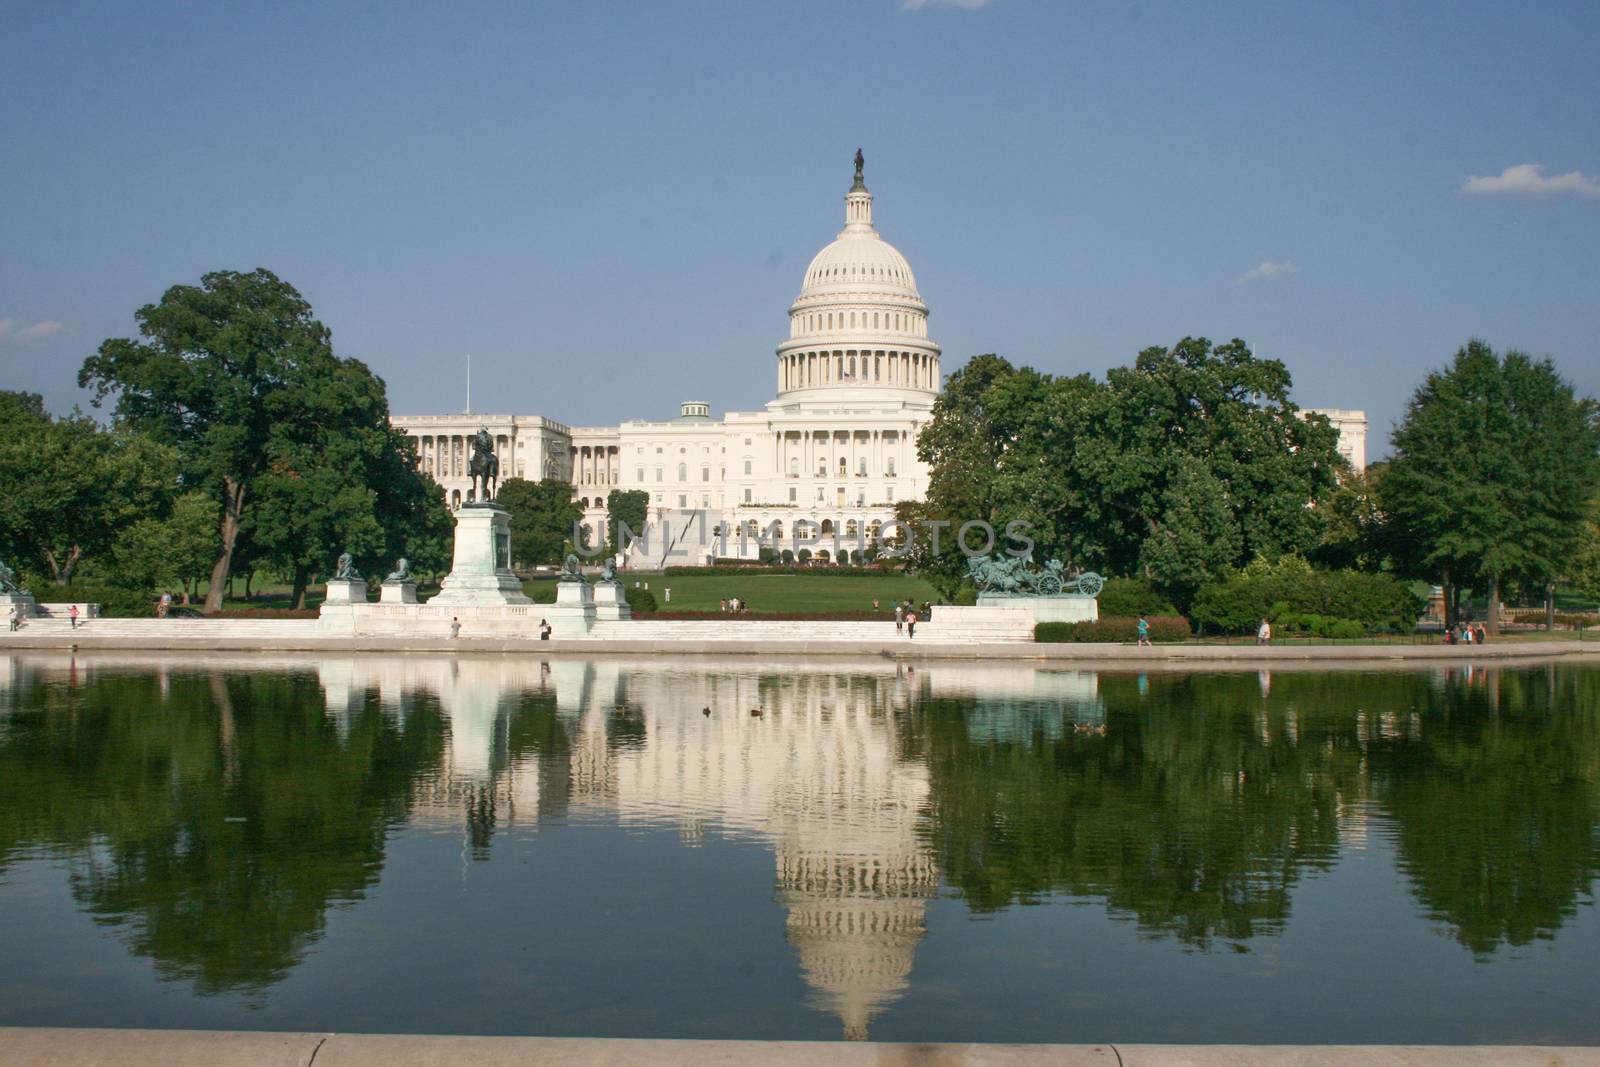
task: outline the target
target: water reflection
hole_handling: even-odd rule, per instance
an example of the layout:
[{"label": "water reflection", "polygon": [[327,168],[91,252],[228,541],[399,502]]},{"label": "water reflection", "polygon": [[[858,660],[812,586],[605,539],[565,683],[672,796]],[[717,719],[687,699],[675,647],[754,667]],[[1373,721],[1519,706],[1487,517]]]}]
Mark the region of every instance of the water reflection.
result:
[{"label": "water reflection", "polygon": [[359,901],[380,876],[394,831],[460,833],[469,861],[492,861],[498,836],[512,832],[588,833],[597,819],[629,827],[671,826],[690,849],[714,832],[770,847],[788,943],[815,1002],[856,1039],[905,992],[941,885],[980,915],[1065,894],[1101,902],[1109,915],[1191,952],[1244,951],[1290,924],[1297,884],[1380,832],[1391,835],[1420,911],[1476,956],[1554,936],[1590,898],[1600,862],[1600,671],[1562,668],[1391,673],[1101,674],[955,662],[914,668],[873,660],[798,672],[791,661],[639,662],[424,656],[179,661],[0,656],[0,874],[21,856],[65,856],[75,900],[168,975],[201,991],[265,991],[293,968],[322,933],[327,908]]}]

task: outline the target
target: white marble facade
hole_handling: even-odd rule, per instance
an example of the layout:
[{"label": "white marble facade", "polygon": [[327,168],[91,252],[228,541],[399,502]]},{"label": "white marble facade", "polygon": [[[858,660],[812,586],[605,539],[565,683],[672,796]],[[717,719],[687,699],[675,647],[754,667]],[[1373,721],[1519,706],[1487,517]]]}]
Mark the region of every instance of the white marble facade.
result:
[{"label": "white marble facade", "polygon": [[[798,550],[797,532],[823,538],[809,550],[833,556],[835,531],[844,550],[860,550],[893,515],[896,502],[923,498],[928,468],[917,459],[915,437],[928,420],[942,382],[941,349],[929,336],[928,313],[907,260],[873,226],[871,194],[859,176],[845,197],[845,226],[807,267],[800,293],[789,309],[789,335],[776,347],[776,398],[759,411],[726,413],[718,420],[704,401],[683,402],[675,419],[625,421],[615,427],[569,427],[538,416],[478,415],[395,416],[393,421],[417,442],[421,466],[442,484],[453,508],[467,499],[470,438],[481,425],[493,434],[504,477],[570,479],[588,525],[597,530],[605,521],[605,499],[616,488],[649,493],[652,536],[647,550],[632,553],[633,565],[705,562],[715,555],[756,557],[760,536],[777,549]],[[1340,411],[1341,434],[1360,428],[1353,458],[1359,467],[1364,459],[1365,418],[1360,412]]]}]

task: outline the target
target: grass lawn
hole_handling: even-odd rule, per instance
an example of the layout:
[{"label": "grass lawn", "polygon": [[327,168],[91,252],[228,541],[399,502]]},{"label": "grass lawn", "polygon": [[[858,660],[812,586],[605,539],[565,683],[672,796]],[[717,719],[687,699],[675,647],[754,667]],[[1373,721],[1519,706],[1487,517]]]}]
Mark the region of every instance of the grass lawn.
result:
[{"label": "grass lawn", "polygon": [[[823,573],[794,575],[752,573],[747,575],[677,576],[630,571],[619,574],[631,594],[636,582],[647,582],[662,611],[718,611],[721,599],[739,597],[746,601],[752,615],[804,612],[817,613],[871,612],[873,598],[880,600],[880,610],[888,617],[896,600],[937,602],[938,597],[932,586],[925,580],[894,575],[868,578]],[[525,590],[537,599],[553,600],[554,578],[541,578],[524,583]],[[666,603],[665,590],[671,588],[671,604]]]}]

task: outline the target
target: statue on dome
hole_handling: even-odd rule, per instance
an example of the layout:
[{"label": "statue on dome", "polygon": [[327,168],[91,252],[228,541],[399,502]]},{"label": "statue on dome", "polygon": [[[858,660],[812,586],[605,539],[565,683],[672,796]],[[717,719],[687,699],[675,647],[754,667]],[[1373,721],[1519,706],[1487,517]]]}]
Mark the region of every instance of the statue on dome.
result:
[{"label": "statue on dome", "polygon": [[859,186],[864,185],[864,156],[859,146],[854,157],[854,166],[855,170],[854,177],[855,183]]}]

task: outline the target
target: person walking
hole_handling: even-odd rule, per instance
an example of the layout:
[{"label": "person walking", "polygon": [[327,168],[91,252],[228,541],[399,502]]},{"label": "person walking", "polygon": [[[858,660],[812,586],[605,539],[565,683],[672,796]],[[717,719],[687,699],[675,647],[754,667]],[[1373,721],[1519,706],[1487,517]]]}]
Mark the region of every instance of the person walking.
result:
[{"label": "person walking", "polygon": [[908,639],[914,639],[915,627],[918,621],[918,616],[914,610],[906,614],[905,620]]},{"label": "person walking", "polygon": [[896,602],[894,610],[894,618],[897,634],[903,632],[904,620],[904,607],[901,603]]},{"label": "person walking", "polygon": [[10,615],[9,626],[11,632],[17,632],[22,624],[22,608],[20,604],[14,604]]},{"label": "person walking", "polygon": [[1149,634],[1150,626],[1146,617],[1142,614],[1138,617],[1137,628],[1138,639],[1137,642],[1138,646],[1146,646],[1151,644]]},{"label": "person walking", "polygon": [[1272,636],[1271,626],[1269,620],[1264,616],[1260,624],[1257,635],[1257,645],[1268,645]]},{"label": "person walking", "polygon": [[461,625],[458,617],[453,617],[450,626],[450,632],[449,636],[453,640],[458,638],[461,629]]},{"label": "person walking", "polygon": [[69,609],[69,617],[71,629],[76,629],[79,615],[79,610],[77,604],[73,603]]},{"label": "person walking", "polygon": [[1486,630],[1482,622],[1479,622],[1474,629],[1474,643],[1480,645],[1486,643]]}]

